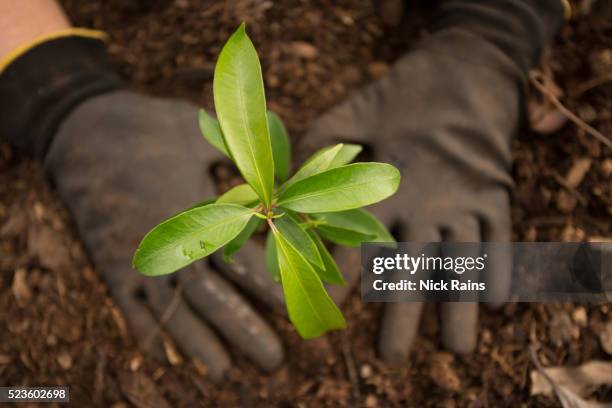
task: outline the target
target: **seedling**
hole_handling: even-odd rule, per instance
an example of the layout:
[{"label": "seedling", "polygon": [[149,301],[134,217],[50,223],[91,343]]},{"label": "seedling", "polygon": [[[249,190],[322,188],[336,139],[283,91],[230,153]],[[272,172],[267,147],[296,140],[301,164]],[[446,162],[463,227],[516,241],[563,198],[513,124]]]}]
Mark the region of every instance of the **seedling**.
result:
[{"label": "seedling", "polygon": [[290,320],[303,338],[316,337],[329,330],[344,328],[346,324],[343,315],[328,295],[322,282],[344,285],[345,281],[323,240],[340,245],[357,246],[366,241],[391,242],[393,238],[379,221],[362,207],[378,202],[394,194],[400,181],[400,173],[394,166],[381,163],[351,163],[362,149],[359,145],[339,144],[318,150],[290,177],[291,161],[289,139],[285,127],[277,115],[267,111],[260,63],[255,49],[242,24],[229,39],[222,50],[215,68],[213,89],[217,120],[201,109],[199,121],[204,138],[229,158],[237,167],[246,183],[233,188],[216,199],[208,200],[168,219],[151,230],[142,240],[133,258],[133,266],[145,275],[156,276],[172,273],[222,248],[225,260],[231,262],[232,257],[251,236],[263,226],[269,229],[266,244],[266,265],[273,278],[282,284]]}]

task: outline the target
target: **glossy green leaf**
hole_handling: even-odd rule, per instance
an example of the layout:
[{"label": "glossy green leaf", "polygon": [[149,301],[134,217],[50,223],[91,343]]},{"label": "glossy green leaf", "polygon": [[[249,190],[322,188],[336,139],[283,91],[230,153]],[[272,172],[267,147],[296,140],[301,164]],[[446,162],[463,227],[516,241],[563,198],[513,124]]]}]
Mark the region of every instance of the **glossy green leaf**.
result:
[{"label": "glossy green leaf", "polygon": [[288,178],[291,167],[291,150],[289,137],[286,129],[280,117],[273,112],[268,111],[268,122],[272,149],[274,160],[276,176],[280,182],[284,182]]},{"label": "glossy green leaf", "polygon": [[358,154],[362,151],[362,146],[355,144],[348,144],[344,143],[342,147],[337,153],[332,161],[329,166],[329,169],[339,167],[343,165],[347,164],[353,161]]},{"label": "glossy green leaf", "polygon": [[343,144],[339,144],[322,149],[309,158],[304,163],[288,181],[282,185],[279,190],[281,193],[297,182],[304,179],[327,170],[340,150],[342,149]]},{"label": "glossy green leaf", "polygon": [[220,126],[218,121],[210,115],[204,110],[200,109],[198,116],[199,123],[199,127],[202,134],[207,141],[221,152],[228,157],[231,157],[227,149]]},{"label": "glossy green leaf", "polygon": [[229,263],[233,262],[233,257],[253,234],[257,231],[258,228],[262,225],[263,221],[262,219],[256,217],[252,217],[241,232],[232,240],[224,246],[223,253],[223,257],[225,261]]},{"label": "glossy green leaf", "polygon": [[358,246],[365,242],[396,242],[383,224],[370,213],[363,209],[355,209],[346,211],[320,214],[313,214],[311,217],[317,221],[317,231],[325,238],[337,244],[348,246]]},{"label": "glossy green leaf", "polygon": [[276,282],[280,282],[281,279],[278,261],[276,246],[273,231],[269,230],[267,235],[265,247],[266,264],[268,272]]},{"label": "glossy green leaf", "polygon": [[310,237],[315,243],[319,253],[323,261],[323,268],[318,268],[315,264],[315,270],[320,278],[327,283],[338,284],[344,286],[346,283],[335,261],[323,242],[316,232],[312,229],[308,229],[307,232]]},{"label": "glossy green leaf", "polygon": [[216,64],[213,84],[214,100],[217,115],[227,147],[243,177],[266,205],[270,205],[274,184],[274,165],[266,112],[266,104],[260,64],[257,53],[242,24],[232,35],[225,45]]},{"label": "glossy green leaf", "polygon": [[212,253],[230,241],[240,233],[253,215],[253,210],[236,204],[210,204],[205,206],[194,208],[179,214],[161,223],[151,230],[142,240],[133,258],[133,266],[143,274],[153,276],[168,274]]},{"label": "glossy green leaf", "polygon": [[371,234],[366,234],[355,231],[333,227],[329,227],[325,225],[319,225],[316,229],[319,234],[325,239],[336,244],[351,247],[355,247],[359,246],[364,242],[372,242],[376,235]]},{"label": "glossy green leaf", "polygon": [[241,184],[232,188],[218,198],[216,202],[219,203],[232,203],[244,205],[247,205],[259,200],[257,193],[252,189],[250,185],[246,184]]},{"label": "glossy green leaf", "polygon": [[346,323],[341,312],[328,295],[321,281],[313,267],[299,251],[294,248],[277,229],[274,234],[281,277],[289,318],[301,336],[306,339],[319,336],[328,330],[346,328]]},{"label": "glossy green leaf", "polygon": [[279,196],[278,205],[296,211],[306,213],[332,212],[341,211],[362,207],[378,202],[394,194],[400,183],[400,173],[396,168],[390,165],[381,163],[355,163],[336,168],[320,173],[299,181],[289,187]]},{"label": "glossy green leaf", "polygon": [[312,264],[320,268],[324,268],[324,265],[315,243],[302,227],[290,216],[284,216],[273,221],[276,227],[289,242]]}]

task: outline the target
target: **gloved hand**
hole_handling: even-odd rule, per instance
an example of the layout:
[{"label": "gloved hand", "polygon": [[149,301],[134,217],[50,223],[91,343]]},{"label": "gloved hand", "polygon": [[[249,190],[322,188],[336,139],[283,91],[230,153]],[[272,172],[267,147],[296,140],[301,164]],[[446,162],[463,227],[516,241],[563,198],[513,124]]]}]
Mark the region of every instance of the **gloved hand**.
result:
[{"label": "gloved hand", "polygon": [[[369,146],[374,160],[394,164],[402,172],[402,182],[397,194],[372,209],[397,235],[399,241],[427,242],[444,241],[454,242],[508,241],[510,237],[509,190],[512,184],[510,141],[517,130],[521,113],[522,94],[527,68],[533,63],[541,48],[550,38],[562,20],[562,8],[556,0],[539,3],[517,0],[495,2],[485,1],[447,1],[442,6],[438,30],[395,64],[389,74],[322,117],[304,139],[312,147],[345,141]],[[380,335],[379,349],[383,357],[390,362],[399,362],[407,355],[417,332],[422,303],[388,303],[385,309]],[[443,303],[441,307],[441,334],[443,345],[456,352],[471,352],[477,343],[477,303]],[[487,262],[497,267],[487,289],[501,299],[510,282],[510,261],[501,258]]]},{"label": "gloved hand", "polygon": [[[116,91],[92,98],[79,105],[62,123],[47,155],[45,165],[51,174],[60,195],[69,208],[97,268],[103,275],[113,297],[126,316],[134,334],[143,347],[154,352],[160,352],[160,326],[164,327],[188,356],[198,358],[208,366],[210,377],[218,381],[231,363],[224,346],[224,341],[236,347],[249,358],[265,369],[277,368],[283,358],[283,347],[277,335],[230,283],[215,270],[214,262],[202,261],[175,275],[155,278],[144,277],[130,267],[132,256],[144,234],[163,219],[215,195],[211,166],[223,158],[203,141],[197,126],[197,108],[189,103],[147,97],[124,91]],[[265,272],[263,250],[252,243],[236,255],[236,263],[226,270],[248,291],[253,292],[270,305],[282,305],[282,291]]]}]

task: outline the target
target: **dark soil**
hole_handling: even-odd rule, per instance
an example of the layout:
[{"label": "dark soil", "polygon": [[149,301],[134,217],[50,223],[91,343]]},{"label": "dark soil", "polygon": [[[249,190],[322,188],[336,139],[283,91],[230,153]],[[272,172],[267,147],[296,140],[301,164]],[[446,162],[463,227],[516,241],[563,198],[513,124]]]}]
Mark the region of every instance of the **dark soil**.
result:
[{"label": "dark soil", "polygon": [[[172,358],[173,364],[161,364],[139,353],[122,317],[90,263],[65,210],[52,191],[40,166],[2,146],[0,159],[0,385],[69,384],[73,405],[126,407],[189,406],[409,406],[478,407],[559,406],[553,398],[529,396],[529,344],[538,344],[543,365],[574,365],[593,359],[609,359],[600,343],[600,333],[612,317],[610,305],[546,304],[509,304],[495,313],[482,308],[479,344],[475,354],[461,358],[441,350],[434,304],[428,305],[413,353],[400,369],[383,364],[373,352],[382,306],[362,303],[356,290],[344,307],[350,329],[310,341],[301,341],[281,319],[274,322],[290,351],[287,363],[275,373],[265,374],[238,356],[225,384],[213,386],[201,364]],[[62,0],[75,25],[104,29],[110,36],[110,50],[126,80],[139,90],[157,95],[183,97],[210,108],[213,64],[222,44],[240,21],[245,21],[261,56],[270,106],[284,118],[296,140],[319,113],[325,111],[360,86],[384,74],[391,62],[426,32],[429,11],[421,7],[409,10],[410,20],[398,26],[392,19],[398,13],[380,12],[370,0],[331,2],[276,2],[244,0],[222,3],[193,0]],[[579,241],[612,237],[612,152],[579,127],[571,123],[547,136],[525,130],[514,144],[515,164],[514,240],[524,241]],[[540,67],[563,91],[557,94],[563,103],[583,120],[609,137],[612,131],[612,21],[588,16],[565,26]],[[611,400],[612,389],[603,387],[595,391],[592,397]],[[589,168],[576,182],[576,166]],[[540,99],[537,90],[529,98]]]}]

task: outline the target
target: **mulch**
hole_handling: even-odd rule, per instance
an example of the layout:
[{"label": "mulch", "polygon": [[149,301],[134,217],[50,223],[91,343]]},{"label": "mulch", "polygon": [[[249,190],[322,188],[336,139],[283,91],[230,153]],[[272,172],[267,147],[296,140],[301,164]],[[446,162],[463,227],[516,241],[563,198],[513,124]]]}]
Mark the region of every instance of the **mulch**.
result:
[{"label": "mulch", "polygon": [[[47,181],[41,166],[2,145],[0,153],[0,385],[69,384],[72,402],[78,406],[146,407],[171,406],[282,406],[547,407],[560,406],[553,398],[529,395],[529,345],[538,344],[540,361],[545,365],[574,365],[593,359],[610,359],[601,346],[600,335],[612,319],[610,304],[508,304],[495,313],[483,307],[477,352],[468,356],[456,356],[441,349],[434,303],[427,305],[412,356],[400,367],[390,367],[377,358],[374,349],[382,305],[362,303],[356,290],[343,308],[350,328],[312,341],[302,341],[280,317],[270,316],[290,352],[286,364],[274,373],[264,374],[238,354],[232,355],[236,364],[222,385],[211,384],[201,363],[173,358],[173,364],[156,362],[138,351],[122,316],[90,262],[66,212]],[[406,22],[398,23],[396,10],[381,10],[371,0],[305,2],[294,0],[280,2],[245,0],[218,2],[194,0],[62,0],[75,25],[104,29],[110,36],[109,49],[126,81],[135,89],[155,95],[185,98],[211,109],[213,63],[223,43],[240,21],[246,21],[262,62],[269,104],[284,119],[296,141],[312,121],[355,89],[385,74],[394,60],[427,32],[430,6],[414,2]],[[612,153],[580,126],[570,123],[549,134],[538,134],[525,128],[514,143],[513,238],[518,241],[579,241],[612,237]],[[538,69],[556,84],[557,98],[583,121],[609,137],[612,132],[612,73],[612,18],[583,17],[564,27]],[[600,386],[591,397],[612,401],[612,388]],[[531,88],[529,99],[543,101],[539,92]]]}]

